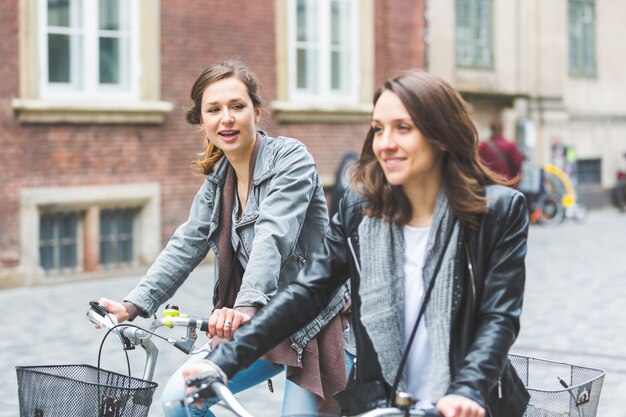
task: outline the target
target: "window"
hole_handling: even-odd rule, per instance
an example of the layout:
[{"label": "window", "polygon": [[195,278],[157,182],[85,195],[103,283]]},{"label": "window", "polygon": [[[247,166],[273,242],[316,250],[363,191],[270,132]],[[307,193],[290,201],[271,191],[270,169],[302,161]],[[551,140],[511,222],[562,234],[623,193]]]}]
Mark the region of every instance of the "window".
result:
[{"label": "window", "polygon": [[33,188],[21,189],[20,204],[20,221],[21,257],[28,283],[80,277],[85,274],[107,274],[111,271],[123,271],[138,266],[152,263],[161,249],[160,188],[157,183],[139,183],[133,184],[102,186]]},{"label": "window", "polygon": [[100,265],[106,268],[117,266],[127,266],[133,263],[133,225],[136,209],[109,209],[100,211]]},{"label": "window", "polygon": [[157,124],[163,122],[166,114],[174,108],[171,103],[161,101],[160,78],[160,2],[152,0],[17,0],[19,5],[19,96],[11,101],[17,121],[21,123],[125,123]]},{"label": "window", "polygon": [[274,118],[280,122],[363,123],[369,121],[372,107],[371,100],[374,90],[373,76],[374,72],[374,0],[276,0],[276,71],[277,77],[276,98],[271,104]]},{"label": "window", "polygon": [[601,167],[602,169],[601,159],[579,159],[577,162],[577,184],[601,184]]},{"label": "window", "polygon": [[75,210],[70,212],[61,212],[43,213],[40,218],[39,239],[40,265],[47,274],[66,271],[76,271],[78,267],[79,249],[79,223],[81,219],[81,214]]},{"label": "window", "polygon": [[41,65],[42,70],[41,85],[42,97],[82,97],[91,99],[95,96],[111,96],[123,98],[135,98],[138,82],[135,69],[139,64],[130,57],[135,57],[137,20],[136,13],[136,0],[40,0],[42,8],[46,12],[41,14],[43,31],[41,41]]},{"label": "window", "polygon": [[481,68],[489,68],[493,67],[493,11],[492,0],[456,0],[456,61],[458,66]]},{"label": "window", "polygon": [[291,0],[291,8],[290,49],[291,96],[314,100],[357,101],[357,86],[354,74],[358,73],[357,69],[358,51],[356,42],[357,14],[357,2],[353,0]]},{"label": "window", "polygon": [[595,57],[595,0],[569,0],[569,70],[571,75],[583,77],[595,77],[596,68]]}]

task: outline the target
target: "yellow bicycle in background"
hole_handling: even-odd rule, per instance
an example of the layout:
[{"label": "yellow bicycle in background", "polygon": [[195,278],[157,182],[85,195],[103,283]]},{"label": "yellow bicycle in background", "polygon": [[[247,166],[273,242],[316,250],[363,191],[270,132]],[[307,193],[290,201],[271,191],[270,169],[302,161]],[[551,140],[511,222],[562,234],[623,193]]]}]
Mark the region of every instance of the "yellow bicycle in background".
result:
[{"label": "yellow bicycle in background", "polygon": [[530,165],[524,167],[520,189],[529,198],[530,222],[550,227],[558,225],[566,218],[571,218],[578,223],[584,223],[588,217],[588,206],[579,201],[573,182],[563,170],[552,164],[547,164],[542,167]]}]

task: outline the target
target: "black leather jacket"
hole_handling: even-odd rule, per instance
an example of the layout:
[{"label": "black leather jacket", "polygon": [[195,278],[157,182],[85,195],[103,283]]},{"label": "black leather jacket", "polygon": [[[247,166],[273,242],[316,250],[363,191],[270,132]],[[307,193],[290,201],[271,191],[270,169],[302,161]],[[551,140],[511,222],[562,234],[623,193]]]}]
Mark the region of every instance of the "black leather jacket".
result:
[{"label": "black leather jacket", "polygon": [[[520,381],[507,364],[507,354],[518,333],[525,280],[525,260],[528,225],[528,214],[523,194],[504,186],[486,186],[489,211],[482,219],[480,230],[459,240],[457,261],[460,265],[453,296],[461,295],[462,300],[452,312],[450,358],[451,384],[447,393],[465,396],[486,407],[490,416],[521,416],[528,400],[526,392],[514,394],[514,388],[520,389]],[[236,331],[232,342],[222,344],[208,356],[230,377],[250,364],[262,354],[311,320],[347,278],[351,277],[352,289],[352,324],[357,345],[357,368],[355,383],[359,384],[375,380],[382,380],[381,370],[371,341],[360,321],[360,308],[358,263],[359,255],[358,226],[361,220],[364,200],[355,193],[349,191],[342,200],[339,211],[333,218],[330,231],[326,239],[324,253],[310,263],[293,283],[283,290],[246,325]],[[465,267],[469,253],[471,267]],[[507,410],[505,415],[495,410]]]}]

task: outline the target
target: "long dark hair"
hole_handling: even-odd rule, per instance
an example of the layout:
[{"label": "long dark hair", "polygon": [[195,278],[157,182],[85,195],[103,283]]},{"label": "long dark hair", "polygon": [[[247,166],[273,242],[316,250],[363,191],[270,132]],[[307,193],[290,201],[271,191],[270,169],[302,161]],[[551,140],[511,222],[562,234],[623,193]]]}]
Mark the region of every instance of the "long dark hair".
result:
[{"label": "long dark hair", "polygon": [[[442,168],[442,180],[450,203],[463,225],[472,230],[478,229],[481,215],[487,211],[486,200],[484,194],[484,185],[498,183],[509,184],[489,170],[479,159],[478,150],[479,139],[476,128],[470,116],[469,107],[457,91],[442,79],[430,73],[419,71],[410,71],[403,75],[389,80],[374,94],[374,106],[384,90],[388,90],[396,94],[404,105],[416,127],[434,148],[443,149]],[[393,186],[388,183],[383,171],[374,154],[372,147],[374,133],[371,128],[366,136],[361,155],[354,171],[353,186],[371,202],[364,214],[375,217],[380,217],[399,225],[404,225],[411,219],[412,207],[408,199],[400,186]]]},{"label": "long dark hair", "polygon": [[[202,95],[208,86],[218,81],[229,78],[234,77],[240,80],[245,86],[255,109],[260,109],[262,105],[259,83],[257,77],[241,62],[237,60],[226,60],[206,68],[197,78],[192,87],[190,95],[194,105],[187,111],[186,116],[187,122],[193,125],[200,125],[201,119]],[[192,165],[199,171],[204,174],[208,174],[222,157],[224,153],[206,138],[206,150],[201,154],[201,159],[192,162]]]}]

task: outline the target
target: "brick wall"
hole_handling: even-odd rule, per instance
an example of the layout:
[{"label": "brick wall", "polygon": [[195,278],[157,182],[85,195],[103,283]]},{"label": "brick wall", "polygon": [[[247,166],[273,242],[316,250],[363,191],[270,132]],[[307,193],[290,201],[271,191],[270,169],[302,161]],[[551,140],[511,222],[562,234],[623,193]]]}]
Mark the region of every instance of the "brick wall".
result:
[{"label": "brick wall", "polygon": [[10,100],[17,95],[18,81],[17,67],[18,63],[17,32],[17,0],[0,0],[0,57],[0,101],[0,226],[0,271],[5,267],[14,267],[19,263],[18,252],[19,248],[17,215],[18,206],[19,184],[21,173],[20,155],[23,142],[18,134],[12,113]]},{"label": "brick wall", "polygon": [[375,1],[375,85],[379,86],[389,77],[395,76],[400,72],[410,68],[421,69],[425,68],[425,48],[424,37],[425,33],[424,18],[424,0],[397,0],[387,1]]},{"label": "brick wall", "polygon": [[[156,126],[128,125],[20,125],[15,121],[10,101],[19,95],[18,54],[18,0],[0,0],[0,80],[0,215],[0,277],[20,264],[19,215],[20,190],[32,187],[47,187],[121,184],[156,181],[161,184],[161,239],[164,244],[173,231],[185,218],[201,178],[192,174],[190,163],[203,148],[203,139],[194,126],[188,125],[184,120],[185,109],[190,106],[189,91],[194,80],[205,67],[223,58],[238,57],[249,65],[261,80],[266,109],[261,127],[271,135],[285,135],[301,139],[313,153],[323,177],[333,178],[335,169],[345,151],[359,151],[367,126],[362,124],[278,124],[272,118],[267,106],[276,96],[274,11],[269,2],[253,2],[245,0],[223,0],[207,2],[176,0],[161,2],[161,98],[174,104],[174,110],[167,115],[164,124]],[[410,67],[424,67],[422,1],[399,0],[395,1],[376,1],[375,79],[378,84],[390,73]]]}]

